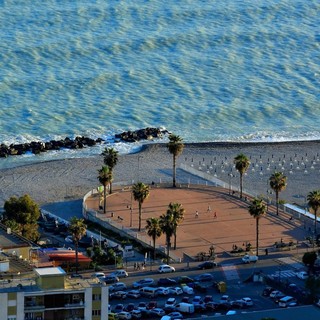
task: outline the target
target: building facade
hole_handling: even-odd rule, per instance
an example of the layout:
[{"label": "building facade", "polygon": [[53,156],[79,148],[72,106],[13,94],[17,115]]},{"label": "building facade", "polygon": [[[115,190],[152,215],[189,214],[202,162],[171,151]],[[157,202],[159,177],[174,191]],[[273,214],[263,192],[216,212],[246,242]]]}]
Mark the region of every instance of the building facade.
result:
[{"label": "building facade", "polygon": [[4,280],[0,288],[0,307],[1,313],[0,318],[3,320],[108,320],[108,287],[104,284],[99,282],[95,279],[68,278],[64,270],[59,267],[51,267],[49,268],[40,268],[34,269],[35,277],[31,279],[20,279]]}]

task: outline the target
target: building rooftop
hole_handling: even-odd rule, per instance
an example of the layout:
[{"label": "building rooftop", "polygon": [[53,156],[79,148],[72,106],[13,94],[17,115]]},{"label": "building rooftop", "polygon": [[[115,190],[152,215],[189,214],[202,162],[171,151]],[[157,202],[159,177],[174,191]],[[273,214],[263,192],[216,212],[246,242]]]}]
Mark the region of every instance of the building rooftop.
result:
[{"label": "building rooftop", "polygon": [[12,232],[11,232],[9,228],[8,229],[2,224],[0,224],[0,249],[10,249],[22,247],[27,247],[31,245],[28,241],[28,240]]},{"label": "building rooftop", "polygon": [[47,267],[45,268],[35,268],[34,271],[38,276],[45,276],[52,275],[50,276],[57,275],[66,275],[66,272],[60,267]]}]

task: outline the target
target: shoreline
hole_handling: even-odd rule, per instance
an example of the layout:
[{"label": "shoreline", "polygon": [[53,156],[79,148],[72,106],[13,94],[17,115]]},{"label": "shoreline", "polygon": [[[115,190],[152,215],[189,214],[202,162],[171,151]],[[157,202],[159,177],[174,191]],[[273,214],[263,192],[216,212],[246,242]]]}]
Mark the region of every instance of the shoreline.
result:
[{"label": "shoreline", "polygon": [[[251,192],[257,192],[265,195],[268,188],[268,178],[274,170],[284,171],[288,178],[288,188],[280,194],[280,198],[291,202],[297,202],[301,205],[306,194],[311,191],[319,189],[318,181],[320,181],[320,161],[318,157],[320,152],[320,140],[299,141],[267,142],[223,142],[185,143],[184,151],[177,159],[177,181],[181,183],[197,183],[202,180],[179,169],[180,165],[192,166],[201,165],[201,172],[210,171],[209,176],[214,176],[214,172],[209,167],[216,170],[219,179],[231,184],[235,187],[238,183],[237,177],[227,175],[231,172],[236,176],[236,170],[232,169],[234,157],[241,152],[249,157],[252,165],[257,164],[254,172],[250,169],[244,180],[244,188]],[[97,172],[103,164],[103,156],[97,155],[92,157],[82,158],[72,158],[60,160],[49,160],[6,169],[0,169],[0,206],[12,196],[21,196],[27,193],[41,205],[54,202],[59,202],[82,198],[87,192],[99,185]],[[172,182],[172,155],[167,151],[166,143],[144,144],[140,151],[119,156],[119,161],[114,170],[114,184],[130,184],[139,180],[145,183],[157,182],[168,183]],[[284,170],[278,169],[278,160],[286,161]],[[288,173],[290,158],[293,165],[293,175]],[[302,162],[308,171],[307,175],[303,172]],[[265,168],[269,160],[269,171]],[[295,167],[299,164],[301,168],[296,170]],[[257,175],[258,170],[263,174]],[[312,165],[315,169],[310,169]],[[275,162],[271,164],[274,158]]]}]

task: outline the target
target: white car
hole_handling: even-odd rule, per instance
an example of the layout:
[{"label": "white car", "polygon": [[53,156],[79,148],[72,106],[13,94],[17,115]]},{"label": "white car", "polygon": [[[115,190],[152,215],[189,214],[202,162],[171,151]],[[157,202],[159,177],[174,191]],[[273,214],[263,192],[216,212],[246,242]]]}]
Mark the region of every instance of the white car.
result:
[{"label": "white car", "polygon": [[128,273],[124,270],[117,270],[111,273],[111,275],[113,275],[119,278],[123,278],[128,277]]},{"label": "white car", "polygon": [[245,305],[248,306],[253,306],[253,302],[251,298],[247,297],[245,297],[240,300],[244,301]]},{"label": "white car", "polygon": [[191,294],[190,295],[194,294],[194,292],[193,288],[192,288],[187,285],[181,285],[182,291],[187,294]]},{"label": "white car", "polygon": [[165,307],[168,307],[175,306],[175,305],[177,302],[175,298],[171,297],[172,298],[168,298],[165,304]]},{"label": "white car", "polygon": [[169,293],[172,294],[177,295],[181,295],[183,294],[183,290],[179,287],[174,287],[170,288],[167,289],[169,289]]},{"label": "white car", "polygon": [[220,299],[220,304],[223,304],[231,302],[230,301],[230,299],[228,295],[222,295]]},{"label": "white car", "polygon": [[304,280],[308,278],[308,273],[305,271],[299,271],[301,272],[297,272],[296,275],[298,278]]},{"label": "white car", "polygon": [[274,299],[285,296],[281,291],[275,290],[271,292],[269,296],[270,296],[270,298]]},{"label": "white car", "polygon": [[159,287],[157,290],[157,294],[163,296],[165,296],[169,294],[169,289],[164,287]]},{"label": "white car", "polygon": [[158,272],[161,273],[168,273],[175,272],[175,268],[169,265],[163,264],[165,265],[160,265],[158,269]]}]

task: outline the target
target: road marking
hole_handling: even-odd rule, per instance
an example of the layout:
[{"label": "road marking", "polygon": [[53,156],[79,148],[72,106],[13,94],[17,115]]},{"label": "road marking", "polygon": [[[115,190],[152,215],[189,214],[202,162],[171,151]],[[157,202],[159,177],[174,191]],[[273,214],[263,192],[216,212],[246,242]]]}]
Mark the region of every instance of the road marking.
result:
[{"label": "road marking", "polygon": [[274,260],[280,264],[285,265],[283,264],[289,265],[293,268],[297,270],[303,268],[304,266],[303,264],[295,260],[290,257],[282,257],[284,258],[279,258]]},{"label": "road marking", "polygon": [[224,264],[221,266],[225,276],[227,280],[238,280],[240,279],[239,276],[236,265],[231,264]]},{"label": "road marking", "polygon": [[291,270],[279,270],[274,273],[270,275],[271,277],[278,278],[285,278],[294,277],[296,276],[295,271]]}]

